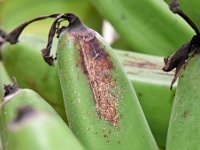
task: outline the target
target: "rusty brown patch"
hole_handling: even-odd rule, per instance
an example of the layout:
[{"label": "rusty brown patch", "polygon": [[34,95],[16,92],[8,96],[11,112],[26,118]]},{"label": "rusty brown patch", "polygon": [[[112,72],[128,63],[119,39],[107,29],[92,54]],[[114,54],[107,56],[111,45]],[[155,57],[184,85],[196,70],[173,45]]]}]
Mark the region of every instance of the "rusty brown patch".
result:
[{"label": "rusty brown patch", "polygon": [[78,40],[81,46],[80,50],[83,68],[83,69],[87,76],[90,86],[92,90],[93,94],[96,104],[96,111],[100,119],[106,120],[107,121],[112,125],[116,127],[118,126],[119,117],[117,113],[117,98],[114,92],[112,91],[116,91],[117,87],[116,88],[116,83],[111,74],[111,70],[113,69],[113,65],[111,61],[109,60],[109,56],[105,51],[103,47],[100,44],[93,31],[92,32],[81,34],[83,35],[74,35]]}]

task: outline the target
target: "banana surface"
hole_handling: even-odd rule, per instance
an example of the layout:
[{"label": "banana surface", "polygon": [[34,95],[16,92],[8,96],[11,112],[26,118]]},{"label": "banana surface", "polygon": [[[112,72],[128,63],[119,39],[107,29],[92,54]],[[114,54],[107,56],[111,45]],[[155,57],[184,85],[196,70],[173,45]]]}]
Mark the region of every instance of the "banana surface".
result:
[{"label": "banana surface", "polygon": [[200,72],[199,69],[200,61],[200,57],[198,56],[197,56],[188,61],[180,74],[175,98],[173,105],[170,121],[167,139],[167,150],[193,150],[200,149],[199,143],[200,139],[200,111],[199,107],[200,103],[200,92],[199,94],[200,82],[199,76]]}]

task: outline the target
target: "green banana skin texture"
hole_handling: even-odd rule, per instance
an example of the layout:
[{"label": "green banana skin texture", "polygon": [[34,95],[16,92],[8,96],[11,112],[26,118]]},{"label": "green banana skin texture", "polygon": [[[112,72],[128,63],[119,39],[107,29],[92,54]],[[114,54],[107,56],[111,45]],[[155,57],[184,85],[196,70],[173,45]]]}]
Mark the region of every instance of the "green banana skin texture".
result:
[{"label": "green banana skin texture", "polygon": [[[91,0],[96,8],[116,29],[119,33],[122,38],[131,46],[134,51],[136,51],[148,54],[152,54],[160,56],[165,56],[169,55],[183,43],[189,39],[193,34],[193,32],[189,26],[179,17],[172,14],[169,9],[167,5],[164,1],[160,0],[144,0],[140,1],[136,0],[124,0],[126,1],[118,0],[109,1],[107,0]],[[176,35],[173,34],[176,33]]]},{"label": "green banana skin texture", "polygon": [[[43,149],[53,150],[58,149],[63,150],[71,147],[78,150],[83,150],[83,148],[64,122],[61,118],[49,104],[36,93],[34,91],[27,89],[18,89],[16,92],[4,98],[4,101],[1,106],[1,130],[3,134],[3,141],[5,150],[9,149],[10,150],[32,149],[36,150],[45,150]],[[26,106],[30,106],[40,112],[35,115],[37,116],[31,116],[20,122],[18,117],[18,121],[16,121],[16,109]]]},{"label": "green banana skin texture", "polygon": [[[170,84],[173,77],[172,73],[169,74],[161,71],[162,66],[163,62],[163,57],[158,57],[130,52],[123,51],[119,50],[115,50],[115,52],[126,73],[131,81],[136,91],[139,100],[152,132],[157,142],[160,147],[165,147],[166,137],[169,119],[173,100],[175,94],[169,90]],[[48,88],[52,88],[51,92],[46,93],[46,95],[51,94],[57,95],[58,98],[62,97],[59,80],[58,77],[55,77],[51,84],[44,84],[42,80],[43,76],[41,72],[37,70],[41,68],[35,66],[42,66],[49,67],[42,61],[40,50],[45,44],[45,39],[37,36],[23,36],[18,44],[13,47],[9,45],[5,45],[4,50],[2,53],[3,59],[8,71],[11,76],[15,76],[18,80],[19,85],[27,88],[31,88],[34,90],[39,91],[39,94],[43,96],[45,94],[45,90],[41,90],[40,88],[49,85]],[[31,64],[30,68],[35,68],[33,69],[23,69],[23,72],[21,72],[21,64],[28,58],[29,61],[25,62]],[[38,83],[39,82],[41,84],[33,86],[28,82],[24,82],[29,80],[29,78],[32,78],[34,82]],[[157,67],[154,70],[150,64],[153,64]],[[37,79],[41,79],[40,81],[36,82],[35,79],[37,73]],[[17,63],[13,63],[13,58],[19,62]],[[57,74],[57,70],[53,69],[54,73],[51,74]],[[63,108],[62,104],[60,109],[64,109]],[[24,59],[16,59],[21,57]],[[161,95],[162,93],[162,99],[160,100]],[[50,69],[49,74],[52,73]],[[29,72],[31,73],[25,73],[25,71]],[[44,85],[41,86],[42,82]],[[38,87],[40,89],[35,89]],[[12,59],[12,63],[10,62]],[[159,109],[159,113],[157,112]]]},{"label": "green banana skin texture", "polygon": [[196,56],[187,62],[185,67],[181,70],[181,74],[180,74],[175,97],[172,110],[169,127],[167,139],[167,150],[195,150],[200,148],[199,144],[200,136],[200,125],[199,127],[200,114],[199,107],[200,103],[199,99],[200,99],[199,89],[200,85],[199,74],[200,57]]},{"label": "green banana skin texture", "polygon": [[37,38],[33,36],[26,36],[19,41],[21,41],[19,45],[5,45],[2,49],[2,58],[6,68],[10,76],[15,76],[20,87],[25,88],[29,88],[34,90],[46,100],[57,111],[63,119],[63,120],[67,121],[64,106],[61,90],[57,73],[57,67],[52,68],[48,66],[44,63],[40,53],[39,50],[43,47],[44,43],[44,42],[41,38]]},{"label": "green banana skin texture", "polygon": [[[59,77],[64,98],[67,115],[68,117],[69,125],[76,136],[87,149],[103,150],[106,149],[135,149],[140,150],[145,149],[154,150],[158,148],[152,135],[143,113],[134,90],[117,60],[112,50],[96,32],[84,26],[78,27],[71,28],[69,32],[67,30],[62,32],[59,40],[57,53]],[[111,68],[108,74],[109,81],[117,86],[113,87],[110,82],[111,89],[105,90],[106,88],[102,80],[101,82],[105,87],[105,89],[101,89],[105,92],[101,94],[108,94],[110,92],[117,97],[113,100],[116,104],[114,108],[116,113],[113,118],[113,114],[106,113],[98,97],[98,88],[91,82],[92,74],[90,77],[86,72],[91,70],[83,69],[92,65],[84,59],[94,52],[84,49],[84,47],[88,47],[91,41],[95,42],[91,45],[96,51],[100,50],[103,54],[99,53],[101,62],[101,57],[104,57],[108,68],[111,67]],[[74,38],[76,37],[83,37],[84,40]],[[105,73],[106,68],[101,68],[103,73]],[[87,62],[89,66],[82,64]],[[109,111],[111,106],[107,106]],[[104,101],[103,104],[107,105]],[[94,56],[98,57],[98,54]],[[80,50],[82,47],[83,51]],[[105,63],[98,65],[100,66]],[[100,47],[95,47],[97,45]]]},{"label": "green banana skin texture", "polygon": [[[10,84],[11,83],[11,79],[9,77],[4,65],[2,61],[0,59],[0,104],[3,98],[4,92],[4,85],[6,84]],[[1,137],[1,133],[0,136],[0,150],[2,149]]]}]

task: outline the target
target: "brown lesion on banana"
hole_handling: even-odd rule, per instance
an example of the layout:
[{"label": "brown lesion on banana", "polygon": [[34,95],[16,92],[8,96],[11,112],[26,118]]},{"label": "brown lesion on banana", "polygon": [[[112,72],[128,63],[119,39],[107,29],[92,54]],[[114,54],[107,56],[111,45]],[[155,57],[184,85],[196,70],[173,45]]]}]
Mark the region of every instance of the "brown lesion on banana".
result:
[{"label": "brown lesion on banana", "polygon": [[189,42],[181,46],[176,52],[169,56],[165,58],[164,59],[164,68],[163,66],[162,70],[168,72],[176,68],[174,77],[171,83],[170,89],[172,89],[173,85],[177,79],[180,73],[180,71],[189,59],[197,54],[199,54],[200,50],[200,33],[197,27],[187,15],[183,12],[179,6],[179,4],[178,0],[172,0],[170,4],[169,5],[170,10],[174,13],[177,14],[185,20],[191,27],[195,32],[196,33]]},{"label": "brown lesion on banana", "polygon": [[109,56],[102,45],[99,42],[95,35],[95,34],[96,33],[89,29],[87,29],[87,31],[83,34],[78,34],[76,33],[72,36],[76,37],[79,42],[81,48],[80,49],[81,56],[82,60],[82,64],[84,71],[87,75],[88,80],[93,93],[94,98],[96,105],[96,111],[100,119],[107,121],[111,125],[117,127],[118,127],[119,117],[117,113],[117,100],[116,93],[117,89],[116,82],[113,77],[111,73],[113,66],[112,62],[109,60]]}]

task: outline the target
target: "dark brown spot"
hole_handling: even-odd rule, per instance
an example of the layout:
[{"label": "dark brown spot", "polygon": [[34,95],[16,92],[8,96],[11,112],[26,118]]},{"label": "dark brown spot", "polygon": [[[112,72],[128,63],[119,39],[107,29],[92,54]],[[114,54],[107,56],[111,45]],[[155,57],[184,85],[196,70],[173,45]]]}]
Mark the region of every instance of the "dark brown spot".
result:
[{"label": "dark brown spot", "polygon": [[143,93],[139,92],[136,94],[140,97],[143,95],[141,94]]},{"label": "dark brown spot", "polygon": [[14,121],[15,122],[19,122],[25,118],[30,116],[32,114],[36,112],[36,110],[35,110],[30,106],[24,106],[20,108],[17,110],[17,115]]},{"label": "dark brown spot", "polygon": [[186,118],[188,117],[189,113],[189,111],[185,110],[183,114],[183,117]]}]

